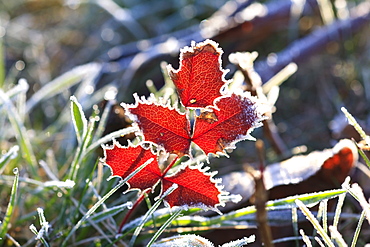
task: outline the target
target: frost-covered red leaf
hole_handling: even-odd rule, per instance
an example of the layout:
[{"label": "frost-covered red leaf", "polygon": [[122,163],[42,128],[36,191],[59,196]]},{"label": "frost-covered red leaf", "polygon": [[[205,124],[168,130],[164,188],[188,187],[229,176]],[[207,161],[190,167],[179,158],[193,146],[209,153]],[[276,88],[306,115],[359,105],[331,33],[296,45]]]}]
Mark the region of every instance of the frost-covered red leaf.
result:
[{"label": "frost-covered red leaf", "polygon": [[171,207],[175,206],[198,207],[203,207],[207,208],[216,209],[216,206],[222,203],[220,199],[221,191],[218,185],[216,180],[212,178],[214,174],[207,174],[205,170],[201,170],[200,166],[194,167],[187,166],[171,176],[164,177],[162,181],[163,191],[165,191],[174,183],[178,184],[178,188],[165,198],[167,202]]},{"label": "frost-covered red leaf", "polygon": [[136,105],[127,105],[123,104],[123,106],[133,117],[143,134],[145,141],[153,142],[163,148],[168,152],[178,154],[180,157],[190,153],[190,145],[192,140],[195,143],[207,154],[211,153],[224,152],[224,149],[233,148],[235,143],[248,138],[248,134],[258,125],[262,118],[255,101],[249,94],[240,95],[232,94],[233,95],[220,97],[216,103],[217,109],[203,111],[196,119],[194,126],[194,133],[190,137],[190,124],[186,115],[181,113],[175,108],[157,103],[152,99],[148,100],[140,99],[135,95],[136,101]]},{"label": "frost-covered red leaf", "polygon": [[170,64],[168,67],[169,75],[176,87],[182,103],[185,107],[203,108],[214,104],[214,100],[222,95],[221,91],[228,82],[223,78],[227,71],[221,68],[221,56],[223,52],[216,42],[209,40],[197,44],[193,43],[191,47],[186,47],[181,49],[180,60],[180,66],[178,70],[175,70]]},{"label": "frost-covered red leaf", "polygon": [[120,146],[117,142],[114,142],[113,146],[109,147],[103,147],[105,155],[104,162],[111,168],[112,172],[112,176],[118,176],[124,178],[134,171],[139,167],[152,158],[154,160],[140,171],[133,177],[126,182],[129,184],[131,189],[136,189],[145,190],[151,188],[156,184],[161,176],[161,172],[158,166],[157,157],[150,149],[146,149],[139,145],[137,146],[129,145],[128,147],[124,147]]},{"label": "frost-covered red leaf", "polygon": [[255,100],[248,95],[241,95],[233,94],[230,96],[220,98],[216,105],[218,109],[214,109],[213,112],[204,112],[197,117],[194,126],[194,132],[191,140],[198,145],[206,154],[211,153],[224,152],[224,149],[233,148],[235,143],[248,138],[250,133],[254,128],[259,126],[262,119],[261,115],[258,111]]},{"label": "frost-covered red leaf", "polygon": [[135,94],[136,104],[134,105],[129,105],[123,104],[123,106],[133,117],[143,134],[146,141],[152,142],[162,147],[167,151],[182,156],[189,153],[190,143],[190,124],[186,115],[181,113],[175,108],[169,106],[165,106],[155,102],[154,99],[146,100],[144,99],[140,100]]},{"label": "frost-covered red leaf", "polygon": [[130,145],[127,147],[122,147],[116,141],[111,147],[103,147],[105,156],[103,161],[112,169],[112,176],[126,177],[136,169],[150,159],[154,160],[126,182],[130,185],[130,189],[138,189],[142,191],[153,188],[161,180],[164,192],[175,183],[180,186],[165,199],[172,206],[177,206],[194,207],[198,206],[216,209],[217,205],[221,204],[220,197],[221,193],[216,180],[212,178],[213,174],[208,174],[198,166],[193,168],[187,166],[172,176],[167,176],[161,172],[158,166],[157,157],[150,149],[146,149],[139,145],[137,146]]}]

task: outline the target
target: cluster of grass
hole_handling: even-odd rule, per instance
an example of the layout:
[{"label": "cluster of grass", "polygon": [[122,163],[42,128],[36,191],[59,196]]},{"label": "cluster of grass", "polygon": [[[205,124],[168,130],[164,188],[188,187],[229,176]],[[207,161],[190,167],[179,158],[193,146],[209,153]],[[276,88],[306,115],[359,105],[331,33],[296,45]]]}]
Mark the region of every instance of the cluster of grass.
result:
[{"label": "cluster of grass", "polygon": [[[153,243],[162,237],[161,233],[176,231],[195,233],[224,226],[242,227],[255,224],[255,206],[245,207],[220,216],[199,216],[200,209],[182,210],[163,208],[162,197],[151,205],[149,198],[147,202],[149,208],[144,214],[125,226],[122,233],[117,236],[117,229],[124,213],[129,210],[136,198],[136,193],[122,194],[124,182],[129,178],[107,180],[111,172],[100,163],[100,145],[120,136],[133,132],[133,128],[124,128],[108,134],[104,134],[110,113],[117,98],[129,97],[117,87],[114,81],[97,86],[103,64],[89,61],[97,60],[114,45],[153,37],[161,33],[176,31],[185,25],[189,26],[206,17],[220,6],[221,2],[182,5],[174,2],[170,5],[158,2],[155,8],[144,0],[139,5],[131,1],[121,2],[127,9],[112,1],[88,3],[76,1],[66,1],[66,6],[57,1],[18,1],[0,2],[0,127],[0,246],[68,246],[121,246]],[[298,222],[304,220],[297,209],[301,210],[314,225],[318,232],[317,239],[329,246],[351,244],[364,244],[366,237],[361,240],[361,228],[366,216],[369,221],[369,206],[359,188],[346,183],[340,189],[296,196],[268,202],[266,206],[269,211],[281,210],[282,214],[290,216],[284,222],[294,225],[297,235],[289,239],[281,239],[276,242],[302,238],[308,247],[312,241],[311,234],[298,231]],[[355,214],[341,214],[346,194],[358,201],[362,212]],[[341,238],[339,219],[356,222],[350,242]],[[327,213],[327,200],[339,197],[335,214]],[[132,10],[124,20],[112,10]],[[321,203],[315,217],[305,207]],[[143,7],[149,9],[158,20],[145,18]],[[95,24],[102,27],[98,32],[91,25],[93,19]],[[246,239],[233,245],[239,246],[251,240]],[[333,227],[328,226],[328,219],[334,219]],[[157,242],[157,246],[165,246],[166,242]],[[157,93],[166,93],[166,86]],[[162,23],[154,28],[152,23]],[[119,33],[130,33],[126,37]],[[137,19],[130,19],[134,13]],[[317,224],[316,217],[322,222]],[[180,8],[184,11],[173,11]],[[52,15],[44,13],[51,11]]]}]

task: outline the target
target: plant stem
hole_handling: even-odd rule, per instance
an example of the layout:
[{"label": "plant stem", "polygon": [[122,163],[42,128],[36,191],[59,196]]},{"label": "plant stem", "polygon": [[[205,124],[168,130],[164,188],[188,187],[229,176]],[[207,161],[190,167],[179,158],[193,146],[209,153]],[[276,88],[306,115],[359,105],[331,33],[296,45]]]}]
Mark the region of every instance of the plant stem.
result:
[{"label": "plant stem", "polygon": [[124,225],[125,225],[132,214],[138,206],[143,200],[145,197],[146,192],[143,192],[138,198],[132,207],[127,213],[121,223],[118,230],[118,233],[120,233]]}]

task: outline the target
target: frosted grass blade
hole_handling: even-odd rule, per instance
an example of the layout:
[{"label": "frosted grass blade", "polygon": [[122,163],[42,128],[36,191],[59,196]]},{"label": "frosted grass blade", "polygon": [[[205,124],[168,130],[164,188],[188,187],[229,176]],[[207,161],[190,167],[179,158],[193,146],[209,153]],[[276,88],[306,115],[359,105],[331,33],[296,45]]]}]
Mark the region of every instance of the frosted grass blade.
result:
[{"label": "frosted grass blade", "polygon": [[32,149],[32,147],[31,142],[27,134],[27,133],[26,129],[21,120],[17,110],[6,94],[0,89],[0,102],[3,102],[6,107],[6,111],[8,115],[9,120],[15,132],[16,137],[20,147],[22,151],[22,155],[31,166],[33,174],[37,174],[35,170],[38,165],[36,158]]},{"label": "frosted grass blade", "polygon": [[295,201],[297,205],[300,209],[305,215],[306,217],[311,223],[317,231],[320,236],[322,237],[326,244],[330,247],[334,247],[336,246],[332,243],[330,238],[322,227],[314,216],[309,210],[304,203],[297,199]]},{"label": "frosted grass blade", "polygon": [[139,234],[144,226],[144,225],[147,220],[154,212],[159,206],[163,199],[175,190],[179,186],[176,184],[174,184],[168,189],[163,194],[153,205],[146,213],[143,217],[139,225],[135,230],[133,235],[129,243],[129,246],[134,246],[136,239]]},{"label": "frosted grass blade", "polygon": [[79,144],[81,144],[83,139],[84,139],[87,131],[87,120],[81,106],[78,102],[75,96],[71,96],[70,98],[71,104],[71,114],[73,123],[77,137]]},{"label": "frosted grass blade", "polygon": [[150,247],[158,238],[164,231],[172,222],[175,218],[179,217],[182,210],[180,209],[179,209],[174,213],[173,213],[169,219],[158,229],[149,242],[148,241],[147,247]]},{"label": "frosted grass blade", "polygon": [[0,244],[1,246],[3,242],[8,229],[9,224],[12,216],[12,214],[16,205],[17,193],[19,182],[19,173],[18,168],[14,168],[13,173],[14,171],[14,180],[13,185],[11,191],[10,198],[5,214],[3,221],[1,222],[0,231]]}]

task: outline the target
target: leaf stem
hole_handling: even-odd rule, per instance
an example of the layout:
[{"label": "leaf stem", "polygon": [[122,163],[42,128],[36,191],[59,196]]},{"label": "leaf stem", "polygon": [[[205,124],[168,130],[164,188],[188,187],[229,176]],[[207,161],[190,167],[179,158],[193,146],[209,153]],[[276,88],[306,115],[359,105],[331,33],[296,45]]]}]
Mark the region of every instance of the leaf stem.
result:
[{"label": "leaf stem", "polygon": [[[138,206],[143,200],[145,197],[146,192],[142,192],[141,194],[133,205],[132,207],[127,213],[121,223],[118,230],[118,233],[120,233],[124,225],[125,225],[132,214]],[[150,192],[150,189],[149,190]]]},{"label": "leaf stem", "polygon": [[176,164],[176,162],[179,158],[177,155],[166,168],[163,172],[162,175],[162,179],[165,175],[166,177],[167,172]]}]

